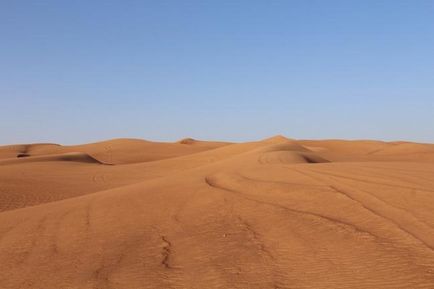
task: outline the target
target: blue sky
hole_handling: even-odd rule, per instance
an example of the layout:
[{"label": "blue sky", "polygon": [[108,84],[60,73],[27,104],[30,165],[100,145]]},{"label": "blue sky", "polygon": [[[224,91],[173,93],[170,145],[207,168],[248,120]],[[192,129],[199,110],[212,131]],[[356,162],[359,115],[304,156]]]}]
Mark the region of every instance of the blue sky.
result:
[{"label": "blue sky", "polygon": [[405,140],[434,142],[434,1],[350,1],[344,0],[230,1],[34,1],[6,0],[0,2],[0,143],[54,142],[72,144],[121,137],[129,137],[173,141],[184,137],[240,141],[258,139],[278,134],[300,139],[327,138]]}]

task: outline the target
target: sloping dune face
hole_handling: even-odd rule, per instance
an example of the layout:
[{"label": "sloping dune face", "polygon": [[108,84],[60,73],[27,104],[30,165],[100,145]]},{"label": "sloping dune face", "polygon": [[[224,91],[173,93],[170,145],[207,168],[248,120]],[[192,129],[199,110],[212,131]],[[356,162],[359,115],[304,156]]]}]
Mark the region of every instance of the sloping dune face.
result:
[{"label": "sloping dune face", "polygon": [[19,157],[38,156],[44,156],[54,154],[59,154],[73,152],[80,152],[85,153],[97,159],[101,162],[109,164],[120,164],[135,163],[159,160],[169,158],[195,153],[223,146],[227,144],[223,142],[212,142],[196,141],[192,140],[189,142],[170,143],[154,142],[136,139],[115,139],[112,140],[89,144],[70,146],[63,146],[55,144],[42,144],[16,145],[0,147],[0,159]]},{"label": "sloping dune face", "polygon": [[91,144],[72,146],[49,144],[16,145],[0,147],[0,288],[41,288],[54,289],[86,288],[296,288],[305,289],[374,288],[399,289],[434,288],[434,144],[390,143],[371,141],[299,141],[278,136],[260,141],[243,143],[205,142],[188,138],[174,143],[162,143],[128,139],[120,139]]}]

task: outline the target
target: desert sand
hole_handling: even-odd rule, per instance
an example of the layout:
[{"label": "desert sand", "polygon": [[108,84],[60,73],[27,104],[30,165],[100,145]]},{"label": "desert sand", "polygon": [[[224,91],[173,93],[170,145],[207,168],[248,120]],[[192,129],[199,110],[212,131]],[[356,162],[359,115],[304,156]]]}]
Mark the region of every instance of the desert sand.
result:
[{"label": "desert sand", "polygon": [[401,289],[434,288],[434,145],[405,142],[324,140],[296,140],[278,136],[259,141],[240,143],[200,141],[188,138],[172,143],[154,142],[135,139],[118,139],[83,145],[31,144],[0,146],[0,289],[31,288],[45,289],[132,288],[268,288],[317,289],[362,288]]}]

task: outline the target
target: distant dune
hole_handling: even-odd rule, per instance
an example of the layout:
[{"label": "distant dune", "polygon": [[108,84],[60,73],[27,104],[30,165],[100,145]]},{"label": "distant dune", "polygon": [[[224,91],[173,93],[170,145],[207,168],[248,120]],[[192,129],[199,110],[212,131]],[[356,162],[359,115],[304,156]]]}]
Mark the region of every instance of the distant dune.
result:
[{"label": "distant dune", "polygon": [[65,146],[57,144],[25,144],[0,146],[0,289],[33,288],[43,289],[206,288],[246,288],[331,289],[358,288],[405,289],[434,289],[434,145],[402,142],[326,140],[298,140],[276,136],[259,141],[240,143],[202,141],[188,138],[172,143],[147,141],[136,139],[117,139],[83,145]]}]

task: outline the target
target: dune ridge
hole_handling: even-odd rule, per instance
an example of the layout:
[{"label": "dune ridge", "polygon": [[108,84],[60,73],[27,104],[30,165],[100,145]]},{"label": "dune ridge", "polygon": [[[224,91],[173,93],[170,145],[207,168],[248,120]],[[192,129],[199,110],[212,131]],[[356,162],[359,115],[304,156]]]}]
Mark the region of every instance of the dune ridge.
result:
[{"label": "dune ridge", "polygon": [[66,146],[54,144],[25,144],[0,147],[0,288],[133,288],[291,288],[310,289],[383,288],[387,289],[434,288],[434,145],[400,142],[327,140],[294,140],[281,135],[258,141],[239,143],[201,141],[189,138],[170,143],[156,142],[134,139],[117,139],[89,144]]},{"label": "dune ridge", "polygon": [[36,156],[32,156],[28,155],[24,156],[19,154],[16,159],[6,159],[0,160],[0,165],[4,165],[19,164],[34,162],[55,162],[70,161],[90,163],[107,164],[98,160],[90,155],[86,153],[76,152],[67,152],[69,153],[56,154],[52,154]]}]

